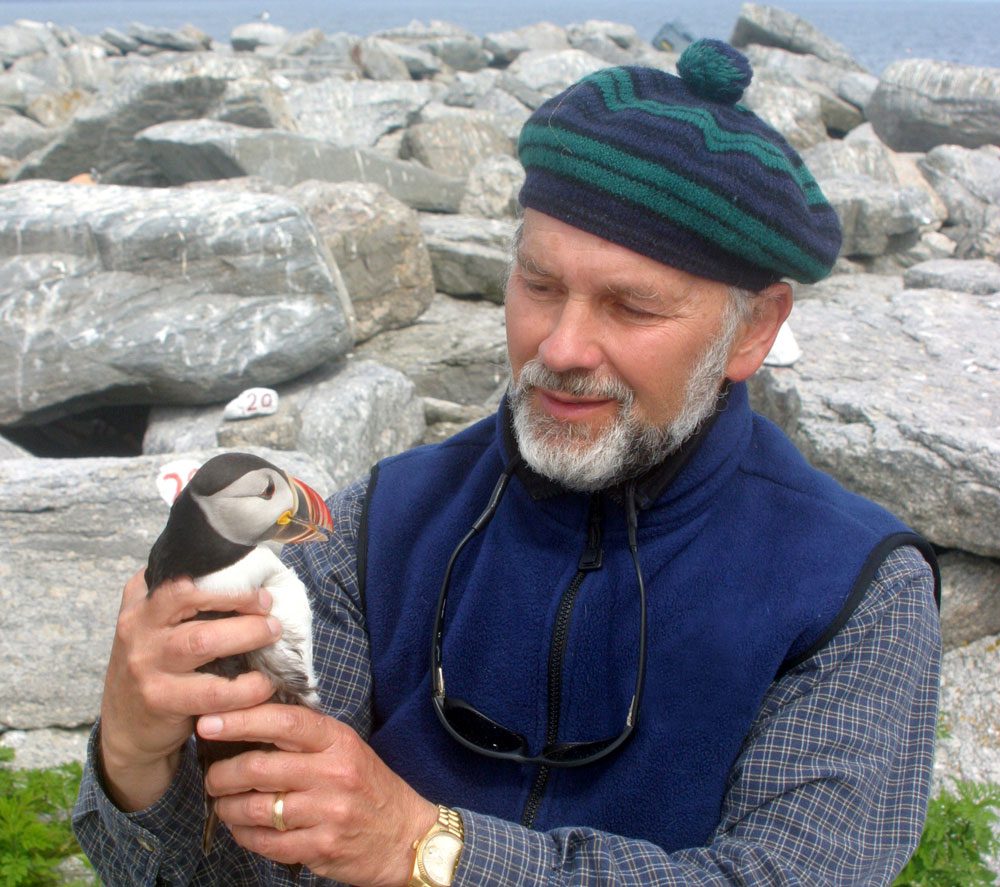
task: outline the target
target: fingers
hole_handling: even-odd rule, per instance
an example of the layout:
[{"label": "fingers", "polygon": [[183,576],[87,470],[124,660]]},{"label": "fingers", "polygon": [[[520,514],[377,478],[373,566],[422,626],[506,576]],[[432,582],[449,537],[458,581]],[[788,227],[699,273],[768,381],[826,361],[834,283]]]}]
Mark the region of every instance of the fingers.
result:
[{"label": "fingers", "polygon": [[232,711],[224,716],[203,717],[198,721],[197,732],[205,738],[216,740],[269,742],[286,751],[309,752],[323,751],[339,741],[344,742],[355,733],[338,721],[303,706],[270,704],[239,711]]},{"label": "fingers", "polygon": [[231,796],[218,797],[215,801],[215,808],[219,818],[229,826],[257,827],[278,829],[279,824],[284,825],[284,831],[302,829],[314,824],[314,816],[310,815],[311,804],[306,795],[299,791],[281,792],[281,814],[280,821],[275,814],[275,807],[278,794],[275,790],[253,791]]},{"label": "fingers", "polygon": [[247,615],[216,619],[195,619],[176,626],[165,640],[165,653],[168,661],[172,663],[172,670],[186,672],[219,658],[259,649],[274,643],[281,636],[281,624],[274,616]]},{"label": "fingers", "polygon": [[159,710],[187,717],[202,715],[213,712],[227,712],[259,705],[273,695],[274,689],[269,679],[259,672],[248,672],[232,679],[201,673],[173,677],[169,683],[164,682],[163,693],[158,702]]},{"label": "fingers", "polygon": [[265,615],[270,612],[272,600],[269,592],[262,588],[220,591],[208,591],[200,589],[190,579],[182,578],[163,582],[155,588],[148,599],[150,615],[153,620],[162,624],[178,624],[192,618],[200,611],[232,612],[251,615]]}]

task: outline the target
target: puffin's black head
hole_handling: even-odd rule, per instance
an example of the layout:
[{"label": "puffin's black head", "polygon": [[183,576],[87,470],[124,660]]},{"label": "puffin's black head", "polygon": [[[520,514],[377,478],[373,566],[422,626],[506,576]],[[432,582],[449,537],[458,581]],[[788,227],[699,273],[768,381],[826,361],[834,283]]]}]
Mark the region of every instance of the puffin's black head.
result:
[{"label": "puffin's black head", "polygon": [[211,459],[202,466],[174,502],[166,527],[151,551],[147,575],[147,587],[151,590],[164,579],[185,575],[197,577],[236,562],[255,546],[269,540],[285,543],[295,543],[326,539],[326,532],[332,531],[332,520],[323,499],[311,488],[260,457],[245,453],[227,453]]}]

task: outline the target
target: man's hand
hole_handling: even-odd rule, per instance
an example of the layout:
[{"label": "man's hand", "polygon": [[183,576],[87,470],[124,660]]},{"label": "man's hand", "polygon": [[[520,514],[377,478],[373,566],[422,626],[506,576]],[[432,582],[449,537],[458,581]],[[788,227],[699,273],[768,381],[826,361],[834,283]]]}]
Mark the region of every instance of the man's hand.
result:
[{"label": "man's hand", "polygon": [[[410,877],[414,856],[413,843],[425,834],[437,820],[437,808],[414,791],[384,763],[351,728],[334,719],[299,706],[268,704],[199,719],[198,734],[205,739],[269,742],[278,747],[273,751],[250,751],[212,765],[207,772],[206,789],[216,800],[216,811],[240,846],[280,862],[306,864],[315,874],[364,887],[403,887]],[[276,792],[284,792],[283,817],[286,832],[273,828],[272,817]]]},{"label": "man's hand", "polygon": [[[156,801],[170,784],[179,763],[179,750],[192,732],[194,715],[245,708],[268,700],[274,691],[269,681],[258,672],[250,672],[232,680],[195,671],[197,667],[222,656],[253,650],[274,642],[280,634],[280,623],[267,615],[271,601],[268,592],[256,589],[234,594],[201,591],[188,580],[162,583],[149,598],[141,570],[125,586],[106,677],[101,712],[101,760],[106,786],[114,801],[127,812],[142,809]],[[202,610],[234,611],[243,615],[225,619],[189,621]]]}]

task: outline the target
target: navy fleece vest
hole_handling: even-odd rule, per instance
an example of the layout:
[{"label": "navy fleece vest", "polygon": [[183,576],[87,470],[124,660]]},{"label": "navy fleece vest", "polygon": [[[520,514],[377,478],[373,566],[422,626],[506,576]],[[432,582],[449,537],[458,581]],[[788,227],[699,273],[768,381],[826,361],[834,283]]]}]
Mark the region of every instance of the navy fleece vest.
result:
[{"label": "navy fleece vest", "polygon": [[[533,827],[587,826],[651,841],[668,850],[705,844],[718,824],[726,780],[769,684],[779,672],[820,647],[851,613],[882,557],[897,544],[924,544],[891,515],[809,467],[779,429],[750,411],[744,385],[732,386],[725,410],[663,493],[639,513],[639,555],[647,589],[649,626],[646,682],[635,735],[613,756],[578,769],[549,771],[536,787],[539,767],[489,759],[462,748],[438,723],[430,701],[429,657],[435,605],[447,559],[485,505],[509,457],[496,419],[486,420],[441,445],[414,450],[382,462],[374,475],[366,511],[367,551],[363,566],[374,681],[374,749],[415,788],[433,801],[521,821],[533,794],[529,819]],[[496,721],[527,736],[533,753],[545,745],[553,705],[560,741],[600,740],[620,733],[634,687],[638,630],[638,588],[626,541],[624,509],[613,497],[600,496],[601,567],[576,575],[587,544],[591,496],[566,492],[536,500],[515,475],[492,521],[458,557],[450,590],[442,653],[447,694],[463,698]],[[571,615],[564,638],[555,626],[560,608]]]}]

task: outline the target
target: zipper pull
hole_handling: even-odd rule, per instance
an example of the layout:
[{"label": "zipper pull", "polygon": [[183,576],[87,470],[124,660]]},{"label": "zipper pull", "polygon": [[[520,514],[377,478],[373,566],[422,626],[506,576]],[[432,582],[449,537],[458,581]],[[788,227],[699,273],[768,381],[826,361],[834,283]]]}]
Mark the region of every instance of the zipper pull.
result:
[{"label": "zipper pull", "polygon": [[578,571],[590,571],[600,569],[603,561],[603,552],[601,544],[601,535],[602,513],[600,494],[595,494],[591,497],[588,521],[587,542],[578,564]]}]

